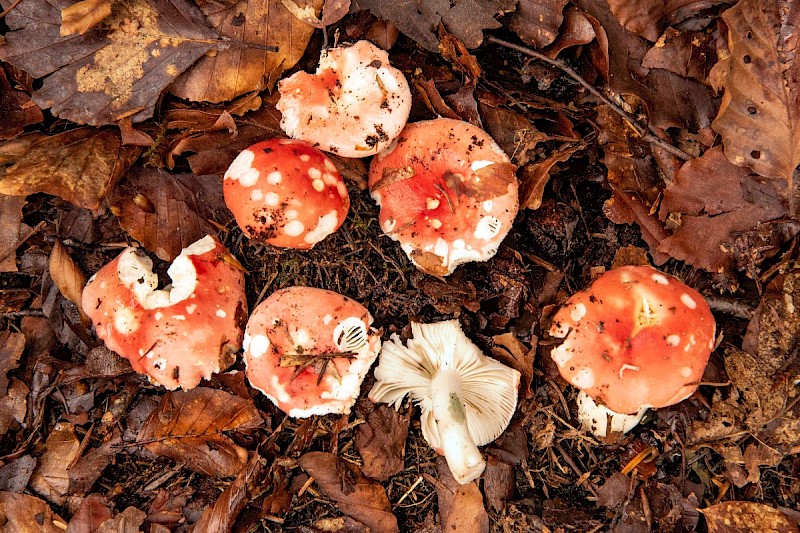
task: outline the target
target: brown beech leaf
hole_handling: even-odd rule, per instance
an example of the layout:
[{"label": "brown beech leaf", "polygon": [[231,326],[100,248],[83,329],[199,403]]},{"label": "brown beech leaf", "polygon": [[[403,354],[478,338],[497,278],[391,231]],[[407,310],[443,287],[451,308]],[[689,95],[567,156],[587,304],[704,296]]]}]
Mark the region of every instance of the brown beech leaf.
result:
[{"label": "brown beech leaf", "polygon": [[549,181],[553,167],[559,163],[567,161],[577,152],[586,146],[582,144],[576,144],[559,150],[542,160],[535,163],[529,163],[522,168],[517,172],[520,182],[520,207],[530,209],[538,209],[541,205],[545,187]]},{"label": "brown beech leaf", "polygon": [[33,496],[3,491],[0,491],[0,516],[3,520],[3,531],[26,533],[63,533],[67,523],[52,511],[48,505],[42,500]]},{"label": "brown beech leaf", "polygon": [[139,147],[122,147],[118,132],[111,128],[79,128],[64,133],[42,139],[30,146],[29,150],[12,166],[6,170],[5,176],[0,179],[0,194],[23,196],[41,192],[57,196],[77,206],[96,211],[100,208],[101,203],[118,179],[128,169],[140,152]]},{"label": "brown beech leaf", "polygon": [[351,11],[368,10],[377,17],[391,22],[402,32],[428,51],[438,52],[439,41],[436,36],[436,30],[440,23],[469,49],[476,48],[483,42],[483,29],[495,29],[502,26],[494,17],[513,10],[516,2],[509,0],[416,0],[400,2],[393,0],[352,0]]},{"label": "brown beech leaf", "polygon": [[[12,30],[5,35],[5,45],[0,46],[0,58],[26,71],[36,78],[44,78],[42,87],[34,92],[33,99],[40,107],[50,108],[54,115],[76,122],[93,125],[111,124],[126,116],[134,122],[140,122],[150,117],[160,93],[182,72],[212,48],[216,34],[207,27],[201,13],[187,0],[132,0],[124,2],[112,2],[112,14],[91,30],[82,35],[60,36],[61,10],[73,4],[68,0],[27,0],[15,7],[4,19]],[[2,5],[7,8],[11,1],[2,0]]]},{"label": "brown beech leaf", "polygon": [[564,21],[556,39],[548,46],[546,52],[549,57],[556,58],[560,52],[568,48],[588,44],[597,38],[597,33],[595,29],[596,21],[593,21],[590,16],[576,9],[569,9],[564,14]]},{"label": "brown beech leaf", "polygon": [[492,337],[493,346],[491,347],[492,356],[507,365],[517,370],[521,373],[520,386],[520,396],[523,398],[529,398],[534,395],[530,387],[533,377],[533,368],[536,352],[536,346],[530,349],[525,346],[513,333],[508,332],[500,335],[496,335]]},{"label": "brown beech leaf", "polygon": [[762,176],[783,178],[791,183],[792,176],[800,161],[800,63],[797,59],[797,28],[800,17],[800,3],[786,0],[767,2],[744,0],[721,15],[727,25],[729,54],[715,66],[712,75],[724,92],[719,112],[711,127],[722,135],[726,155],[733,164],[749,167]]},{"label": "brown beech leaf", "polygon": [[721,147],[714,147],[699,158],[685,163],[678,172],[674,180],[665,191],[659,214],[662,220],[669,220],[680,225],[671,236],[662,240],[659,250],[696,267],[716,272],[730,268],[729,244],[734,234],[753,229],[760,224],[786,215],[788,208],[782,200],[783,189],[778,187],[780,180],[769,180],[753,174],[747,169],[733,165],[725,156]]},{"label": "brown beech leaf", "polygon": [[379,484],[368,480],[356,465],[325,452],[309,452],[299,458],[298,463],[309,475],[313,476],[321,491],[335,501],[340,512],[364,524],[372,530],[388,533],[399,532],[397,520],[391,511],[391,506],[384,488]]},{"label": "brown beech leaf", "polygon": [[0,272],[14,272],[18,271],[16,259],[16,250],[21,242],[22,210],[26,203],[26,198],[23,196],[8,196],[0,194]]},{"label": "brown beech leaf", "polygon": [[659,68],[667,70],[684,77],[692,77],[704,83],[717,60],[716,46],[717,32],[710,33],[702,31],[680,31],[668,27],[665,32],[643,58],[642,65],[647,68]]},{"label": "brown beech leaf", "polygon": [[7,491],[11,492],[22,493],[27,485],[36,467],[36,459],[27,454],[11,461],[0,468],[0,491]]},{"label": "brown beech leaf", "polygon": [[237,518],[254,493],[260,485],[260,476],[262,468],[262,460],[258,454],[253,454],[244,469],[238,474],[236,478],[220,495],[214,505],[206,508],[199,520],[195,523],[193,531],[198,533],[231,531]]},{"label": "brown beech leaf", "polygon": [[226,431],[256,428],[264,423],[252,402],[217,389],[200,387],[189,391],[171,392],[165,394],[158,406],[150,415],[140,430],[137,441],[152,452],[185,464],[191,470],[215,477],[224,477],[237,475],[247,463],[247,452],[222,433]]},{"label": "brown beech leaf", "polygon": [[183,248],[210,233],[216,233],[215,226],[209,221],[214,220],[224,225],[230,217],[224,204],[221,181],[218,176],[196,176],[192,174],[170,174],[161,169],[137,167],[128,174],[127,178],[116,187],[109,201],[112,211],[118,218],[122,228],[149,250],[165,261],[172,261]]},{"label": "brown beech leaf", "polygon": [[410,421],[410,413],[406,410],[402,412],[383,404],[377,404],[365,399],[360,399],[356,406],[356,413],[366,422],[356,427],[355,439],[356,447],[363,461],[362,471],[370,478],[383,481],[403,470],[404,464],[404,449]]},{"label": "brown beech leaf", "polygon": [[103,522],[112,518],[113,514],[110,502],[105,497],[100,494],[91,494],[84,498],[75,514],[74,514],[67,527],[66,533],[95,533]]},{"label": "brown beech leaf", "polygon": [[104,469],[110,464],[117,454],[122,441],[120,430],[115,427],[112,432],[98,447],[89,449],[70,467],[68,472],[70,481],[69,495],[81,495],[87,493],[101,475]]},{"label": "brown beech leaf", "polygon": [[27,398],[30,391],[26,385],[21,381],[12,377],[6,394],[0,397],[0,437],[4,436],[10,428],[21,424],[25,421],[27,410]]},{"label": "brown beech leaf", "polygon": [[705,517],[709,533],[742,533],[752,531],[780,533],[798,533],[798,526],[791,521],[780,511],[767,505],[753,502],[735,501],[728,501],[699,510]]},{"label": "brown beech leaf", "polygon": [[62,21],[60,31],[60,36],[65,36],[75,34],[82,35],[100,23],[112,13],[110,0],[81,0],[61,10],[61,15]]},{"label": "brown beech leaf", "polygon": [[434,484],[438,499],[441,530],[449,532],[470,533],[489,533],[489,517],[484,507],[482,495],[476,481],[462,485],[454,479],[444,458],[440,456],[437,460],[437,467],[438,479],[431,478],[428,480]]},{"label": "brown beech leaf", "polygon": [[301,7],[295,0],[281,0],[282,4],[297,18],[307,24],[315,28],[322,29],[341,20],[350,11],[351,0],[325,0],[322,9],[322,16],[319,18],[314,8],[310,6]]},{"label": "brown beech leaf", "polygon": [[48,437],[45,443],[45,452],[38,460],[38,466],[30,481],[30,487],[37,493],[56,505],[64,505],[69,488],[69,482],[68,467],[78,456],[80,452],[80,443],[75,434],[73,426],[69,423],[59,422]]},{"label": "brown beech leaf", "polygon": [[659,38],[668,25],[675,26],[717,5],[732,3],[736,0],[668,0],[661,2],[653,2],[649,0],[607,0],[611,10],[615,16],[626,29],[654,42]]},{"label": "brown beech leaf", "polygon": [[82,308],[82,293],[87,281],[87,277],[71,257],[66,249],[58,239],[54,242],[49,261],[49,269],[50,275],[63,296],[77,305],[84,324],[91,323]]},{"label": "brown beech leaf", "polygon": [[30,97],[27,93],[12,86],[2,68],[0,68],[0,139],[8,139],[22,132],[26,126],[43,121],[43,115],[41,109],[31,101]]},{"label": "brown beech leaf", "polygon": [[512,498],[514,492],[515,482],[515,474],[513,466],[501,461],[490,455],[487,459],[486,469],[483,475],[484,481],[484,491],[488,504],[494,511],[499,513],[504,509],[506,501]]},{"label": "brown beech leaf", "polygon": [[[222,102],[252,91],[272,90],[277,80],[285,70],[293,67],[303,54],[314,28],[293,16],[284,6],[280,0],[245,0],[230,2],[219,2],[211,0],[198,0],[197,4],[211,25],[223,36],[234,44],[226,50],[220,50],[212,57],[203,57],[171,85],[170,91],[177,96],[194,101]],[[322,0],[298,0],[297,5],[318,14],[322,5]],[[267,45],[279,47],[277,52],[267,51],[259,48]]]},{"label": "brown beech leaf", "polygon": [[[688,79],[663,69],[648,69],[642,66],[642,60],[651,46],[647,41],[622,27],[610,12],[605,0],[576,0],[576,4],[599,22],[607,35],[608,53],[609,85],[612,91],[622,95],[631,94],[637,96],[645,105],[648,118],[654,126],[664,129],[672,127],[687,128],[695,131],[707,127],[717,112],[716,100],[709,87],[693,79]],[[631,10],[632,13],[641,13],[646,16],[653,11],[657,11],[661,3],[654,4],[648,0],[631,0],[639,11]],[[662,35],[660,30],[653,40]],[[676,4],[688,0],[675,0]]]},{"label": "brown beech leaf", "polygon": [[542,48],[552,43],[557,37],[563,18],[562,10],[569,0],[519,0],[516,11],[508,18],[507,26],[519,36],[521,40],[527,44],[531,44],[538,49]]},{"label": "brown beech leaf", "polygon": [[145,522],[146,514],[140,510],[132,506],[125,509],[125,510],[114,517],[103,522],[97,530],[97,533],[141,533],[140,526]]}]

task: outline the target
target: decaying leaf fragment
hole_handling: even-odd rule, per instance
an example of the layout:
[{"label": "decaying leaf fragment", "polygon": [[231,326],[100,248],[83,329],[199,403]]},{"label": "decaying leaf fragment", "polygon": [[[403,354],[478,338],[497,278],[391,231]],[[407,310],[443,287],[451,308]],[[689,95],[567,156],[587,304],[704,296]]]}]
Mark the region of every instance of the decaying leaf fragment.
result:
[{"label": "decaying leaf fragment", "polygon": [[477,481],[465,484],[460,484],[454,479],[444,458],[438,456],[437,461],[438,479],[429,479],[435,486],[439,504],[441,531],[457,531],[461,533],[489,533],[489,518],[484,506],[482,493],[478,487]]},{"label": "decaying leaf fragment", "polygon": [[508,27],[518,35],[525,43],[534,45],[535,48],[540,49],[552,43],[557,37],[563,18],[562,10],[569,0],[520,0],[514,13],[509,18]]},{"label": "decaying leaf fragment", "polygon": [[750,168],[761,176],[782,178],[791,183],[793,174],[800,161],[800,62],[797,57],[797,30],[800,17],[800,3],[786,0],[767,1],[743,0],[723,14],[722,18],[728,26],[728,56],[720,60],[711,72],[711,77],[724,92],[719,112],[711,127],[722,135],[726,155],[733,164]]},{"label": "decaying leaf fragment", "polygon": [[4,518],[2,524],[4,531],[15,532],[59,533],[63,533],[67,525],[63,519],[54,513],[43,500],[30,495],[1,491],[0,496],[0,517]]},{"label": "decaying leaf fragment", "polygon": [[798,526],[792,523],[782,512],[767,505],[758,503],[741,501],[729,501],[708,507],[700,510],[705,517],[709,533],[732,533],[750,531],[781,533],[798,533]]},{"label": "decaying leaf fragment", "polygon": [[159,405],[150,415],[140,430],[137,441],[154,453],[183,463],[190,469],[213,477],[224,477],[237,475],[247,463],[247,452],[222,433],[227,431],[256,428],[264,422],[252,402],[218,389],[199,387],[188,391],[168,392],[162,399]]},{"label": "decaying leaf fragment", "polygon": [[[93,29],[81,35],[60,35],[62,10],[72,5],[70,0],[27,0],[15,6],[4,19],[12,30],[5,35],[5,44],[0,47],[0,58],[38,78],[44,78],[42,87],[34,92],[33,99],[40,107],[49,108],[55,115],[75,122],[93,125],[110,124],[129,116],[133,122],[140,122],[150,117],[160,92],[201,56],[212,48],[217,35],[207,27],[201,13],[188,0],[134,0],[112,3],[112,13]],[[3,0],[3,8],[12,2]]]},{"label": "decaying leaf fragment", "polygon": [[38,466],[30,481],[30,485],[33,490],[44,497],[49,501],[57,505],[64,505],[69,488],[68,466],[77,458],[80,452],[80,444],[71,424],[62,422],[57,424],[48,437],[45,446],[45,452],[38,460]]},{"label": "decaying leaf fragment", "polygon": [[12,166],[7,169],[4,177],[0,178],[0,194],[23,196],[41,192],[57,196],[77,206],[96,211],[105,197],[119,178],[130,166],[138,155],[141,149],[137,147],[123,147],[118,133],[113,128],[79,128],[64,133],[42,139],[30,146],[27,152]]}]

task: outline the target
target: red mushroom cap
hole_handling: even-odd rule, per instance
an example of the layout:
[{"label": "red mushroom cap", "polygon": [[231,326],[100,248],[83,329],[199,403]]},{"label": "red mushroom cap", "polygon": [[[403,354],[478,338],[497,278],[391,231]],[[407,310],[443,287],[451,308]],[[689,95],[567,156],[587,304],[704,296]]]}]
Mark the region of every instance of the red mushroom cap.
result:
[{"label": "red mushroom cap", "polygon": [[603,273],[585,290],[574,294],[554,316],[550,331],[553,337],[566,337],[563,343],[550,353],[565,379],[611,410],[622,414],[633,414],[645,407],[665,407],[679,402],[690,396],[698,386],[715,343],[715,321],[703,296],[675,278],[662,273],[648,266],[626,266]]},{"label": "red mushroom cap", "polygon": [[305,417],[330,413],[348,413],[359,394],[360,385],[380,350],[380,337],[369,329],[373,319],[365,307],[351,299],[334,292],[316,288],[302,287],[291,287],[277,291],[256,307],[248,322],[243,343],[247,377],[253,387],[265,394],[275,405],[292,417]]},{"label": "red mushroom cap", "polygon": [[407,125],[394,145],[375,157],[370,167],[369,182],[373,197],[381,207],[379,218],[382,230],[400,244],[411,260],[423,271],[437,275],[448,275],[462,262],[487,260],[495,254],[499,245],[510,229],[518,210],[518,187],[513,166],[506,155],[485,131],[466,122],[441,118]]},{"label": "red mushroom cap", "polygon": [[279,82],[278,87],[281,96],[276,106],[282,114],[281,127],[291,137],[306,140],[323,150],[347,157],[365,157],[376,154],[390,144],[405,126],[411,107],[411,94],[409,86],[402,72],[390,65],[387,52],[378,48],[367,41],[359,41],[352,45],[323,49],[317,71],[314,75],[301,71]]},{"label": "red mushroom cap", "polygon": [[275,246],[308,250],[328,235],[336,231],[345,219],[350,205],[347,188],[336,167],[327,156],[306,142],[289,139],[271,139],[251,146],[236,157],[224,175],[223,188],[226,204],[234,215],[239,226],[249,237],[263,240]]},{"label": "red mushroom cap", "polygon": [[172,288],[157,290],[158,278],[152,271],[152,261],[138,249],[130,247],[101,269],[90,279],[83,292],[82,303],[98,334],[108,348],[129,360],[134,371],[150,376],[151,380],[171,390],[180,387],[191,390],[201,381],[231,365],[241,344],[244,325],[247,316],[243,274],[226,248],[212,236],[206,236],[183,250],[167,271],[172,280]]}]

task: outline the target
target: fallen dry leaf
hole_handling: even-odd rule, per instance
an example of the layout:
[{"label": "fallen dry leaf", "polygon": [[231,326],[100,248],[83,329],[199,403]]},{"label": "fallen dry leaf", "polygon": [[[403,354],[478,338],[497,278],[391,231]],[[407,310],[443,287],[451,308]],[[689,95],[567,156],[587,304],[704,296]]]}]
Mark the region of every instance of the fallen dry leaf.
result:
[{"label": "fallen dry leaf", "polygon": [[595,27],[600,25],[587,14],[575,9],[569,9],[564,14],[564,21],[558,34],[555,40],[547,47],[546,52],[549,57],[556,58],[560,52],[568,48],[589,44],[593,41],[598,38]]},{"label": "fallen dry leaf", "polygon": [[699,510],[705,517],[709,533],[742,533],[752,531],[775,533],[798,533],[798,526],[793,523],[781,512],[767,505],[752,502],[736,501],[728,501]]},{"label": "fallen dry leaf", "polygon": [[112,3],[112,14],[98,26],[83,35],[60,36],[61,10],[72,5],[69,0],[27,0],[11,10],[5,19],[12,31],[5,34],[5,44],[0,47],[0,58],[26,71],[36,78],[44,78],[41,88],[34,92],[33,99],[40,107],[49,108],[57,116],[80,123],[94,125],[112,124],[127,116],[138,123],[150,117],[160,94],[177,76],[212,48],[217,35],[207,27],[202,14],[187,0],[136,0]]},{"label": "fallen dry leaf", "polygon": [[242,471],[238,474],[236,478],[220,495],[216,502],[205,510],[194,526],[193,531],[198,533],[231,531],[238,516],[260,485],[260,476],[262,468],[262,458],[255,452]]},{"label": "fallen dry leaf", "polygon": [[[154,524],[159,524],[170,529],[174,529],[185,520],[183,513],[187,503],[191,501],[195,491],[192,487],[176,486],[169,490],[159,489],[155,497],[150,503],[147,508],[147,521]],[[247,466],[243,472],[247,472]]]},{"label": "fallen dry leaf", "polygon": [[132,506],[125,509],[125,510],[114,517],[103,522],[97,530],[97,533],[141,533],[140,526],[145,522],[146,514]]},{"label": "fallen dry leaf", "polygon": [[318,14],[314,8],[308,5],[304,6],[299,5],[295,0],[281,0],[282,4],[298,19],[306,24],[318,29],[323,29],[337,22],[347,15],[350,9],[351,0],[325,0],[322,9],[322,16],[318,18]]},{"label": "fallen dry leaf", "polygon": [[557,36],[564,17],[562,11],[569,0],[519,0],[516,10],[508,19],[507,27],[519,36],[521,40],[527,44],[532,44],[535,48],[540,49],[552,43]]},{"label": "fallen dry leaf", "polygon": [[676,26],[712,7],[723,4],[731,4],[736,0],[670,0],[654,3],[648,0],[607,0],[611,10],[615,16],[626,29],[654,42],[659,38],[668,25]]},{"label": "fallen dry leaf", "polygon": [[83,495],[90,491],[95,482],[99,479],[103,471],[115,458],[122,443],[121,432],[115,426],[112,431],[100,445],[87,451],[69,467],[69,494],[74,495]]},{"label": "fallen dry leaf", "polygon": [[440,456],[437,460],[437,467],[438,479],[429,479],[435,486],[439,505],[440,527],[443,532],[476,533],[489,533],[489,519],[483,504],[483,498],[476,481],[462,485],[455,481],[444,458]]},{"label": "fallen dry leaf", "polygon": [[0,437],[3,437],[13,426],[22,424],[25,420],[27,409],[27,398],[30,391],[28,387],[21,381],[15,378],[12,378],[6,394],[0,397]]},{"label": "fallen dry leaf", "polygon": [[43,500],[29,495],[0,491],[0,514],[3,530],[12,533],[63,533],[67,523],[52,511]]},{"label": "fallen dry leaf", "polygon": [[[212,26],[233,44],[226,50],[217,51],[215,55],[202,58],[171,85],[169,90],[176,96],[194,101],[220,102],[230,100],[249,92],[259,92],[265,89],[272,90],[283,72],[293,67],[303,55],[314,28],[293,16],[284,6],[280,0],[245,0],[230,2],[220,2],[209,0],[199,0],[197,4]],[[323,0],[297,0],[300,6],[318,14]],[[265,46],[278,46],[278,52],[267,51],[258,48]]]},{"label": "fallen dry leaf", "polygon": [[354,438],[357,450],[363,461],[362,470],[364,474],[373,479],[383,481],[403,470],[404,466],[404,451],[410,420],[410,413],[407,409],[402,412],[383,404],[376,404],[365,399],[360,399],[356,405],[356,414],[366,422],[357,426]]},{"label": "fallen dry leaf", "polygon": [[515,474],[513,466],[494,457],[490,454],[487,459],[487,463],[485,471],[482,476],[484,481],[484,485],[483,489],[486,496],[487,503],[492,510],[499,513],[505,508],[506,502],[513,497],[515,485]]},{"label": "fallen dry leaf", "polygon": [[82,293],[87,281],[87,277],[71,257],[69,253],[59,240],[55,240],[50,256],[49,265],[50,275],[61,293],[66,298],[77,305],[79,311],[84,324],[90,324],[90,321],[83,311],[82,306]]},{"label": "fallen dry leaf", "polygon": [[536,353],[536,345],[529,349],[512,333],[508,332],[500,335],[496,335],[492,337],[492,356],[507,365],[517,370],[521,373],[520,384],[520,398],[529,398],[533,396],[533,392],[530,387],[533,377],[533,370]]},{"label": "fallen dry leaf", "polygon": [[475,48],[482,43],[484,29],[495,29],[502,26],[494,17],[513,10],[516,2],[509,0],[436,0],[401,2],[394,0],[354,0],[351,5],[351,11],[368,10],[377,17],[391,22],[402,32],[428,51],[437,52],[439,43],[435,31],[441,22],[448,31],[465,44],[467,48]]},{"label": "fallen dry leaf", "polygon": [[192,174],[171,174],[161,169],[137,167],[116,187],[109,201],[113,213],[118,217],[121,227],[146,248],[165,261],[171,261],[187,246],[208,234],[217,234],[216,226],[209,221],[216,221],[223,226],[232,218],[225,206],[222,191],[222,183],[218,176],[196,176]]},{"label": "fallen dry leaf", "polygon": [[566,162],[577,152],[585,148],[585,144],[575,144],[564,147],[542,160],[534,163],[532,162],[519,169],[517,173],[520,184],[520,206],[527,209],[538,209],[541,205],[546,186],[549,181],[552,170],[559,163]]},{"label": "fallen dry leaf", "polygon": [[647,68],[659,68],[668,70],[684,77],[691,77],[704,83],[717,60],[716,46],[717,34],[700,31],[679,31],[669,27],[665,32],[643,58],[642,65]]},{"label": "fallen dry leaf", "polygon": [[103,200],[120,176],[129,168],[140,152],[139,147],[122,147],[118,132],[111,128],[80,128],[42,139],[34,143],[16,163],[6,170],[5,176],[0,179],[0,194],[23,196],[41,192],[57,196],[77,206],[95,211],[99,209]]},{"label": "fallen dry leaf", "polygon": [[66,533],[95,533],[103,522],[112,518],[113,514],[110,502],[100,494],[91,494],[86,497],[83,500],[67,526]]},{"label": "fallen dry leaf", "polygon": [[44,119],[41,109],[31,101],[30,97],[27,93],[12,86],[2,68],[0,68],[0,139],[8,139],[23,132],[24,128],[29,125],[39,123]]},{"label": "fallen dry leaf", "polygon": [[18,270],[17,266],[16,249],[20,246],[21,240],[22,210],[26,203],[26,198],[23,196],[8,196],[0,194],[0,272],[15,272]]},{"label": "fallen dry leaf", "polygon": [[6,491],[18,493],[22,493],[27,485],[36,467],[36,460],[30,455],[26,454],[0,467],[0,491]]},{"label": "fallen dry leaf", "polygon": [[202,387],[187,391],[169,392],[161,399],[158,407],[151,413],[141,429],[137,441],[152,452],[185,464],[187,468],[214,477],[224,477],[238,475],[247,462],[247,452],[222,433],[226,431],[250,429],[263,425],[263,421],[252,402],[220,390]]},{"label": "fallen dry leaf", "polygon": [[681,224],[672,234],[660,242],[658,250],[694,266],[714,272],[730,269],[730,243],[736,234],[756,228],[760,224],[787,215],[788,209],[782,200],[782,191],[777,188],[778,181],[765,179],[751,173],[748,169],[735,166],[727,160],[721,147],[715,147],[696,159],[685,163],[678,172],[674,180],[665,190],[659,213],[661,219]]},{"label": "fallen dry leaf", "polygon": [[34,491],[53,503],[60,506],[64,505],[69,489],[69,480],[68,467],[80,454],[80,443],[75,434],[72,424],[59,421],[49,435],[45,444],[45,451],[38,459],[38,466],[30,481],[30,486]]},{"label": "fallen dry leaf", "polygon": [[17,367],[25,347],[25,334],[8,331],[0,331],[0,397],[5,395],[8,390],[8,380],[7,373]]},{"label": "fallen dry leaf", "polygon": [[711,127],[722,135],[726,155],[733,164],[750,167],[761,176],[782,178],[791,183],[793,174],[800,161],[800,61],[796,61],[797,49],[797,22],[800,18],[800,3],[788,1],[765,2],[744,0],[721,15],[728,28],[728,56],[721,59],[711,74],[718,88],[725,89],[719,112]]},{"label": "fallen dry leaf", "polygon": [[97,25],[112,14],[111,4],[111,0],[82,0],[61,9],[61,21],[60,36],[65,36],[75,34],[82,35]]},{"label": "fallen dry leaf", "polygon": [[390,533],[399,531],[397,520],[391,511],[391,506],[385,490],[380,484],[368,480],[356,465],[325,452],[309,452],[299,458],[298,463],[315,481],[323,493],[335,501],[340,511],[344,514],[362,523],[374,531]]}]

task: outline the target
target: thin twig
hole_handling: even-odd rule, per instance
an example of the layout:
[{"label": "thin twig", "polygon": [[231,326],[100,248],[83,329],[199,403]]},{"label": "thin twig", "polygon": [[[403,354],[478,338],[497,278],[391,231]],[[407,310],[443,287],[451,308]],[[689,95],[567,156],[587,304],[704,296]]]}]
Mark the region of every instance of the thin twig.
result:
[{"label": "thin twig", "polygon": [[631,124],[641,138],[648,143],[653,144],[684,161],[694,159],[692,156],[664,141],[650,132],[648,128],[639,123],[635,118],[589,83],[574,70],[561,61],[549,57],[534,50],[505,40],[490,36],[487,40],[493,43],[516,51],[544,62],[560,70],[569,76],[596,97]]},{"label": "thin twig", "polygon": [[15,0],[8,8],[1,13],[0,14],[0,19],[4,18],[7,14],[13,10],[21,1],[22,0]]}]

